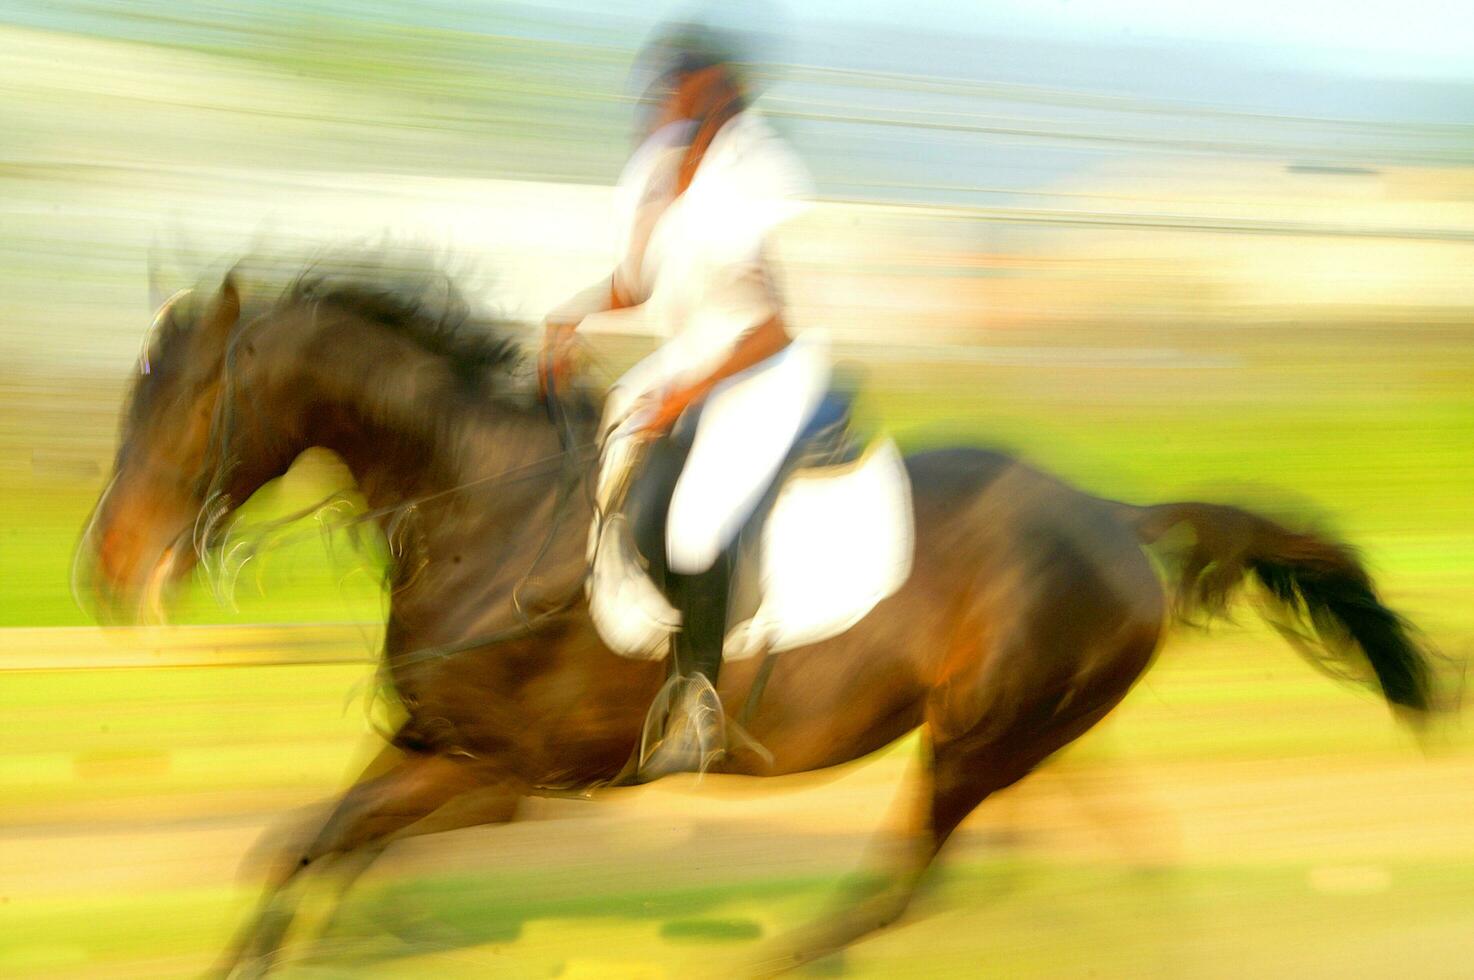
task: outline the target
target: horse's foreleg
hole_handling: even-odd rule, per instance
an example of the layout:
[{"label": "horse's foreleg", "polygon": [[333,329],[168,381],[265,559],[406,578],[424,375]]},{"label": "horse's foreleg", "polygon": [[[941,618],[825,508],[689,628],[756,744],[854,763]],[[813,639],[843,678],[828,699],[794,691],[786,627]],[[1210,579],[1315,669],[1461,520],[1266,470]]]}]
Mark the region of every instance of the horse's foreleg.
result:
[{"label": "horse's foreleg", "polygon": [[[292,848],[277,865],[255,914],[238,936],[221,965],[223,975],[258,975],[266,972],[295,918],[297,898],[291,894],[304,872],[344,855],[357,855],[345,865],[348,884],[362,873],[393,835],[429,815],[449,801],[487,782],[486,774],[470,763],[440,756],[408,755],[383,773],[354,785],[340,800],[316,835],[304,846]],[[482,808],[481,822],[509,821],[515,812],[517,796],[510,791],[499,795],[494,806]]]},{"label": "horse's foreleg", "polygon": [[[264,832],[252,846],[240,863],[239,876],[241,880],[258,880],[264,883],[265,891],[270,892],[284,886],[300,869],[300,859],[312,842],[317,839],[329,816],[338,808],[339,800],[326,800],[301,808]],[[355,779],[355,784],[365,783],[395,768],[405,761],[405,752],[392,745],[382,745],[379,751]]]}]

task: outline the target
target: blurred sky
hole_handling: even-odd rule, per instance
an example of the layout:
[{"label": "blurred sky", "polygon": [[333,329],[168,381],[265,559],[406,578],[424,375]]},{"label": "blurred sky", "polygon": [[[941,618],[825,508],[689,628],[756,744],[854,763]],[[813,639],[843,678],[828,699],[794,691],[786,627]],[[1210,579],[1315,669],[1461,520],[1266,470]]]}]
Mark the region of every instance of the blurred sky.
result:
[{"label": "blurred sky", "polygon": [[[788,8],[798,21],[835,20],[878,26],[900,26],[987,35],[1062,38],[1077,41],[1141,41],[1192,42],[1249,49],[1270,60],[1381,75],[1421,78],[1474,78],[1474,4],[1432,0],[1210,0],[1201,3],[1176,0],[853,0],[805,0]],[[653,20],[687,11],[715,9],[723,5],[655,4],[633,0],[577,0],[527,4],[547,11],[617,14],[635,21]]]},{"label": "blurred sky", "polygon": [[744,3],[649,2],[645,0],[533,0],[511,3],[494,0],[298,0],[242,0],[228,4],[191,0],[164,5],[108,0],[69,3],[16,0],[0,18],[67,24],[108,16],[140,22],[201,14],[218,21],[310,12],[473,27],[476,21],[518,21],[542,31],[562,22],[617,19],[636,27],[695,12],[716,19],[789,18],[796,24],[829,21],[987,36],[1049,38],[1088,43],[1176,43],[1239,49],[1242,56],[1285,64],[1366,75],[1411,78],[1474,79],[1474,3],[1427,0],[1037,0],[813,0],[781,5]]},{"label": "blurred sky", "polygon": [[1188,41],[1241,46],[1262,50],[1266,55],[1378,74],[1411,76],[1474,78],[1474,5],[1440,0],[1219,0],[991,0],[985,3],[962,0],[921,0],[845,3],[841,0],[809,0],[804,9],[876,23],[926,23],[985,34],[992,32],[1031,36],[1056,36],[1079,40],[1125,40]]}]

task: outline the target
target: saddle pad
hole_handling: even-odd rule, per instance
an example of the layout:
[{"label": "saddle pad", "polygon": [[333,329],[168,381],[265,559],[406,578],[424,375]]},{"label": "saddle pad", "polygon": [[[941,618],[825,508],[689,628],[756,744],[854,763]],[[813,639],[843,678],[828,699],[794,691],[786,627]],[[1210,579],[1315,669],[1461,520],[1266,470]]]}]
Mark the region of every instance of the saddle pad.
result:
[{"label": "saddle pad", "polygon": [[[909,482],[901,455],[890,439],[875,442],[859,459],[846,465],[798,470],[786,479],[765,523],[760,554],[762,598],[755,614],[729,631],[724,650],[725,659],[741,659],[766,651],[781,651],[821,641],[848,630],[906,581],[912,568],[914,531]],[[668,653],[668,636],[679,627],[680,617],[645,574],[623,519],[614,517],[595,527],[589,545],[593,567],[587,586],[592,617],[603,641],[622,656],[660,660]]]}]

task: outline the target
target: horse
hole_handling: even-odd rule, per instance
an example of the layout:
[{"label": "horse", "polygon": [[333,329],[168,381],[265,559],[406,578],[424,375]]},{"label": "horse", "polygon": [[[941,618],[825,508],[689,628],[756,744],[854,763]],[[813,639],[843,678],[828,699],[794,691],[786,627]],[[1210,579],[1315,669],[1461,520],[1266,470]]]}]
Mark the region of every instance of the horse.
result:
[{"label": "horse", "polygon": [[[365,518],[388,538],[388,613],[380,664],[399,722],[381,753],[311,831],[281,845],[260,904],[220,962],[223,974],[264,973],[285,943],[303,878],[335,875],[347,883],[390,843],[451,802],[476,795],[475,822],[512,822],[524,797],[596,787],[618,778],[640,742],[647,709],[668,675],[665,663],[619,658],[603,645],[581,599],[593,505],[587,492],[599,399],[589,392],[565,397],[564,411],[549,415],[508,325],[475,312],[443,274],[344,271],[319,262],[276,291],[243,289],[239,273],[175,298],[158,314],[126,404],[112,479],[98,501],[79,550],[101,608],[120,614],[154,603],[218,547],[230,514],[310,447],[329,449],[344,461],[366,503]],[[907,456],[914,518],[914,566],[905,584],[842,635],[778,655],[743,725],[767,753],[736,749],[715,767],[719,772],[766,777],[825,769],[859,758],[921,728],[927,759],[918,815],[884,888],[784,942],[754,970],[776,972],[831,952],[899,917],[957,825],[989,796],[1021,779],[1106,717],[1153,661],[1168,624],[1197,610],[1213,614],[1251,580],[1317,658],[1362,675],[1405,721],[1428,717],[1434,701],[1430,653],[1410,625],[1387,607],[1352,549],[1329,537],[1226,504],[1187,502],[1137,506],[1093,496],[1013,457],[984,449],[953,446]],[[727,664],[718,688],[726,706],[742,705],[759,679],[761,657]],[[1175,561],[1157,567],[1145,548],[1175,543]]]}]

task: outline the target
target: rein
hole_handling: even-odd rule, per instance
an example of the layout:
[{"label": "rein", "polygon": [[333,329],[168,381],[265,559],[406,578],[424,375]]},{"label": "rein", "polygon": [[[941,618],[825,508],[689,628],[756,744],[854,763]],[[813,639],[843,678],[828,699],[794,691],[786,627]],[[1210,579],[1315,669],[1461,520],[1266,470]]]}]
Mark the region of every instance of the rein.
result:
[{"label": "rein", "polygon": [[[590,452],[598,447],[595,442],[577,443],[563,407],[553,408],[554,394],[551,386],[548,391],[549,417],[559,428],[560,451],[489,475],[361,513],[340,523],[339,527],[347,527],[415,508],[428,502],[457,495],[475,487],[507,485],[536,477],[547,463],[581,464],[594,457]],[[248,323],[231,341],[224,356],[221,390],[216,399],[207,441],[216,460],[201,496],[208,501],[227,496],[222,489],[232,469],[227,451],[234,426],[233,398],[236,375],[234,364],[237,349],[244,340],[245,331],[253,324]],[[321,502],[272,523],[288,524],[309,515],[321,506]],[[209,547],[209,539],[196,534],[196,546]],[[287,536],[279,544],[299,540]]]},{"label": "rein", "polygon": [[571,608],[577,601],[577,591],[556,605],[529,617],[522,604],[519,593],[531,581],[536,570],[546,556],[561,529],[574,487],[585,480],[584,460],[588,450],[596,447],[595,443],[577,443],[572,421],[557,391],[555,378],[551,372],[546,380],[546,406],[550,421],[556,426],[563,449],[557,456],[545,457],[543,461],[562,460],[565,470],[564,477],[560,482],[549,531],[534,558],[512,590],[511,602],[521,622],[500,630],[470,637],[452,643],[423,648],[385,657],[387,665],[393,667],[408,667],[533,634],[540,626]]},{"label": "rein", "polygon": [[[575,486],[584,481],[585,465],[598,450],[595,442],[578,442],[572,418],[550,379],[545,401],[549,417],[558,432],[560,451],[489,475],[364,512],[339,521],[331,529],[349,528],[378,519],[411,512],[422,505],[481,487],[510,485],[545,475],[551,463],[563,469],[549,530],[529,565],[512,589],[511,604],[520,622],[504,630],[386,658],[391,665],[408,665],[531,634],[543,623],[571,607],[577,601],[577,593],[544,611],[529,616],[520,596],[551,549],[563,525]],[[229,508],[225,487],[233,467],[229,450],[236,422],[234,406],[237,377],[234,358],[248,330],[242,330],[231,340],[224,357],[221,387],[215,402],[207,442],[215,463],[203,488],[205,503],[196,519],[192,540],[204,568],[210,567],[203,558],[214,542],[215,525]],[[340,491],[330,497],[263,526],[266,533],[317,512]],[[303,539],[321,530],[280,537],[273,544],[278,547]]]},{"label": "rein", "polygon": [[[477,487],[508,486],[540,476],[550,463],[569,464],[576,462],[581,463],[593,457],[587,451],[594,447],[591,442],[574,446],[571,452],[560,451],[501,471],[444,489],[353,515],[334,524],[330,530],[346,529],[403,511],[414,510],[424,503],[458,494]],[[290,525],[323,509],[326,503],[339,495],[343,491],[335,491],[331,495],[307,507],[270,522],[255,526],[260,530],[268,532],[275,527]],[[277,547],[305,540],[312,532],[304,532],[298,535],[285,535],[272,543]],[[224,495],[217,492],[212,497]]]}]

